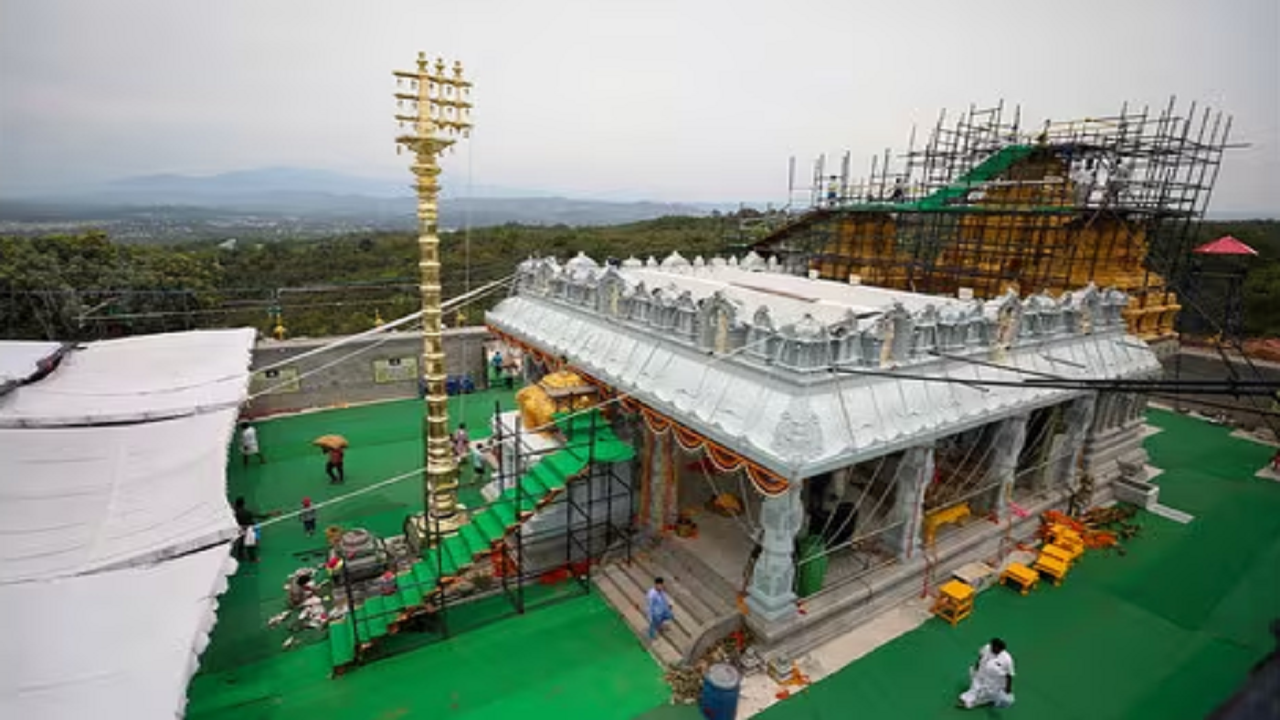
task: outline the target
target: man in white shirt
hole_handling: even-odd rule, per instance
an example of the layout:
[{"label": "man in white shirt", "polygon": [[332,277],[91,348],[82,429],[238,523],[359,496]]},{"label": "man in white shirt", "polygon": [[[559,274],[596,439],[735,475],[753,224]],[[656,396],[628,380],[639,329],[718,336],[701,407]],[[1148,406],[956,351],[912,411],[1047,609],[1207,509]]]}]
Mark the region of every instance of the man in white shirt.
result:
[{"label": "man in white shirt", "polygon": [[958,705],[967,709],[992,704],[999,709],[1011,706],[1015,700],[1012,689],[1014,673],[1014,662],[1003,640],[996,638],[980,649],[978,659],[970,669],[971,684],[968,690],[959,696]]},{"label": "man in white shirt", "polygon": [[255,428],[247,422],[240,423],[241,437],[241,448],[244,465],[248,468],[250,457],[257,457],[260,464],[265,463],[265,457],[260,450]]}]

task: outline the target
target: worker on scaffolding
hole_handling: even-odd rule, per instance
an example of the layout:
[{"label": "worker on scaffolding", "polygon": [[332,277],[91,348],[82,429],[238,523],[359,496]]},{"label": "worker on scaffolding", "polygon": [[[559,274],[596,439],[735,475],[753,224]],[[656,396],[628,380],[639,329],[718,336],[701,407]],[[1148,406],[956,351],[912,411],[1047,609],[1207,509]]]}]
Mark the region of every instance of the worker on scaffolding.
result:
[{"label": "worker on scaffolding", "polygon": [[901,203],[905,201],[905,189],[904,182],[902,177],[895,178],[890,200],[893,203]]},{"label": "worker on scaffolding", "polygon": [[837,178],[833,176],[829,181],[827,188],[827,203],[830,205],[835,205],[839,199],[840,191],[840,185]]},{"label": "worker on scaffolding", "polygon": [[1082,164],[1077,163],[1071,175],[1074,188],[1074,199],[1076,207],[1085,207],[1089,205],[1094,186],[1097,180],[1097,173],[1094,160],[1090,158]]},{"label": "worker on scaffolding", "polygon": [[1108,179],[1105,192],[1104,203],[1109,206],[1117,205],[1127,192],[1129,183],[1134,170],[1132,161],[1124,163],[1117,160]]}]

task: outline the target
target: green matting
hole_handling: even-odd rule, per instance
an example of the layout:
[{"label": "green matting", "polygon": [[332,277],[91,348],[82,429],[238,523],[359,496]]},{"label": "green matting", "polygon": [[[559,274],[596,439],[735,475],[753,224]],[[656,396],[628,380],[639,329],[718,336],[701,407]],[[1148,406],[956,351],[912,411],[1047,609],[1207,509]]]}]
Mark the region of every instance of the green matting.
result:
[{"label": "green matting", "polygon": [[[1147,441],[1153,464],[1166,470],[1158,479],[1161,503],[1196,516],[1188,526],[1143,513],[1141,537],[1129,543],[1127,556],[1089,551],[1059,588],[1044,583],[1027,598],[999,586],[979,596],[973,615],[954,628],[935,618],[760,715],[766,720],[854,717],[865,719],[1006,716],[1051,720],[1073,718],[1166,720],[1203,717],[1242,686],[1249,668],[1273,648],[1267,625],[1280,615],[1280,484],[1253,477],[1273,453],[1265,446],[1229,437],[1230,430],[1171,413],[1152,410],[1148,421],[1164,430]],[[966,711],[954,708],[955,698],[967,685],[966,667],[982,644],[995,635],[1006,639],[1018,665],[1013,708]]]},{"label": "green matting", "polygon": [[[660,670],[619,617],[596,594],[585,595],[575,582],[527,588],[525,602],[561,601],[497,623],[483,623],[513,613],[509,602],[499,597],[450,609],[449,624],[455,635],[374,662],[330,680],[330,650],[323,633],[312,631],[297,636],[300,646],[286,652],[280,647],[290,633],[282,627],[267,628],[267,619],[283,609],[286,575],[303,564],[317,565],[324,550],[323,529],[328,524],[365,527],[379,534],[397,534],[406,515],[422,508],[422,480],[410,479],[376,489],[318,513],[319,533],[308,539],[296,519],[263,528],[260,564],[243,564],[219,602],[218,623],[189,690],[188,719],[238,720],[324,718],[384,720],[414,717],[467,718],[631,718],[667,700]],[[318,503],[421,467],[422,402],[398,401],[258,421],[259,442],[268,462],[245,469],[235,448],[229,460],[229,496],[243,495],[254,511],[297,510],[304,496]],[[486,437],[496,399],[504,411],[515,408],[511,391],[495,391],[450,398],[450,418],[465,420],[473,438]],[[309,441],[328,432],[346,436],[352,445],[346,456],[346,484],[330,485],[324,472],[325,458]],[[461,498],[474,507],[481,503],[477,487],[468,487],[472,470],[463,468]],[[428,642],[434,636],[402,637],[398,640]]]}]

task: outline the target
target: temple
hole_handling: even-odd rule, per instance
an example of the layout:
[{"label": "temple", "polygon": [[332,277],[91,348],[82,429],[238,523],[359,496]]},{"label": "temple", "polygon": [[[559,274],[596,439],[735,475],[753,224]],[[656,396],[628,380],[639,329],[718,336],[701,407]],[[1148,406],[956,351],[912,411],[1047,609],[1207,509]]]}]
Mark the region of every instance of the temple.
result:
[{"label": "temple", "polygon": [[[861,614],[877,611],[959,566],[1033,532],[1039,512],[1076,502],[1089,507],[1144,488],[1141,427],[1146,398],[1130,393],[1063,388],[1064,381],[1148,378],[1161,373],[1155,353],[1130,329],[1127,294],[1087,284],[1056,296],[1040,293],[1023,298],[1011,290],[987,300],[907,292],[791,275],[779,263],[751,253],[740,259],[670,257],[600,264],[581,254],[562,265],[550,257],[520,264],[516,292],[486,315],[490,329],[524,355],[528,381],[568,368],[598,388],[619,435],[637,445],[637,528],[655,544],[655,571],[686,579],[708,615],[668,650],[673,659],[695,655],[701,639],[741,609],[766,651],[801,652]],[[717,499],[733,495],[740,507],[726,511]]]}]

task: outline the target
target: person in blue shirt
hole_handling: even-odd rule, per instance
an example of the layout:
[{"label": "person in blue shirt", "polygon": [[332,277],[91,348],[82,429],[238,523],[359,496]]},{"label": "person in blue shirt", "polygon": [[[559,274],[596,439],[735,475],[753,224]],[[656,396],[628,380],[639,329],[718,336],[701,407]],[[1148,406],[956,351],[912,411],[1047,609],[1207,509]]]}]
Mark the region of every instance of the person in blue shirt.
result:
[{"label": "person in blue shirt", "polygon": [[663,577],[656,577],[652,588],[647,592],[647,603],[649,622],[649,639],[655,639],[663,624],[674,619],[670,599],[665,590]]}]

